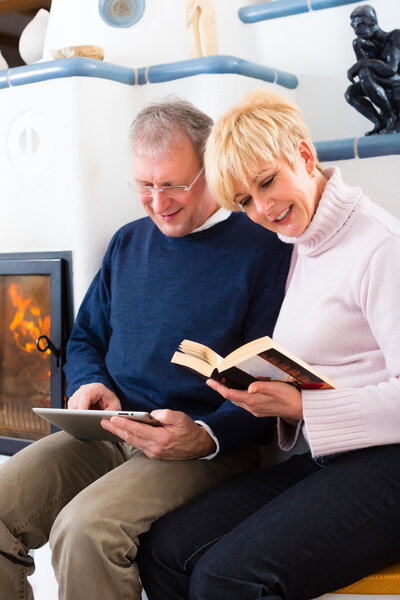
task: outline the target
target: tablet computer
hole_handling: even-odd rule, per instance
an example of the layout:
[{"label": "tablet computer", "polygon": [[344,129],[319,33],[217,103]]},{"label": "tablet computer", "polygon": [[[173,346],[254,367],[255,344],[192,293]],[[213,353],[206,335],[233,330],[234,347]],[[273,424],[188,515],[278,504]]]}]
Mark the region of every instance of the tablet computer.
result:
[{"label": "tablet computer", "polygon": [[38,415],[79,440],[87,440],[122,441],[121,438],[106,430],[102,427],[100,423],[102,419],[109,419],[113,416],[120,416],[129,419],[142,422],[154,426],[161,424],[147,412],[127,411],[84,410],[48,408],[37,408],[35,407],[31,409]]}]

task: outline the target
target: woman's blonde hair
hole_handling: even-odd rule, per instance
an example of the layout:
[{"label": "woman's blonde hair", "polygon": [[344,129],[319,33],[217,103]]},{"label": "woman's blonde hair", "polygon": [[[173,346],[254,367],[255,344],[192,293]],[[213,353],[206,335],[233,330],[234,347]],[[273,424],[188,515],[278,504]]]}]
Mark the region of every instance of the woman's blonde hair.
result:
[{"label": "woman's blonde hair", "polygon": [[[265,89],[256,89],[246,95],[214,124],[206,145],[205,158],[205,170],[208,183],[211,192],[221,205],[231,210],[240,210],[233,199],[235,182],[240,182],[246,185],[249,178],[255,176],[263,165],[285,159],[294,167],[298,155],[298,151],[301,141],[306,141],[316,156],[316,152],[307,127],[304,122],[299,108],[289,99],[275,92]],[[320,169],[318,160],[315,165]]]}]

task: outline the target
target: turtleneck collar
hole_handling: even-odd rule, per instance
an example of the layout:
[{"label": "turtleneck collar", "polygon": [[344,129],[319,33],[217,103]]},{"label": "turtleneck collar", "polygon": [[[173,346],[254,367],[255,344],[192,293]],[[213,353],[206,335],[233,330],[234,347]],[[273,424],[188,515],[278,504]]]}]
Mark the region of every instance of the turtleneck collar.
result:
[{"label": "turtleneck collar", "polygon": [[349,229],[352,225],[355,217],[361,210],[366,200],[359,187],[349,187],[343,181],[340,170],[336,167],[326,169],[323,173],[328,180],[313,218],[306,230],[299,237],[292,237],[279,234],[278,236],[283,242],[296,244],[298,254],[311,256],[321,254],[333,246]]}]

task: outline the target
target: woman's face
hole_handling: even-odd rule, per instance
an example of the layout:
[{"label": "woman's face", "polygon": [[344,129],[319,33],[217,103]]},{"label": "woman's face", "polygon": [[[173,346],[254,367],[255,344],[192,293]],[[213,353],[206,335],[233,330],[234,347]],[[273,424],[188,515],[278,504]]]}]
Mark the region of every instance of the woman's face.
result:
[{"label": "woman's face", "polygon": [[315,213],[321,193],[321,175],[318,170],[314,176],[315,158],[306,144],[302,142],[300,146],[298,160],[293,168],[286,160],[261,165],[260,170],[255,177],[249,178],[246,187],[240,182],[235,183],[235,202],[241,205],[250,219],[274,232],[288,236],[297,237],[303,233],[310,223]]}]

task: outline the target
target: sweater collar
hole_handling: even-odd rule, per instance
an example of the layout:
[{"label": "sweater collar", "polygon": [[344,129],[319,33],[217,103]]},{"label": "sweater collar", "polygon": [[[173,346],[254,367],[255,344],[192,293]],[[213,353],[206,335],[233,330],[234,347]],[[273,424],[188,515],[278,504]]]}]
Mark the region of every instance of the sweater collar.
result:
[{"label": "sweater collar", "polygon": [[358,187],[349,187],[343,181],[340,170],[336,167],[326,169],[323,173],[328,180],[313,218],[306,230],[299,237],[292,237],[279,234],[278,238],[287,243],[297,244],[298,255],[314,256],[324,252],[333,246],[352,226],[355,218],[364,205],[365,198]]},{"label": "sweater collar", "polygon": [[191,233],[196,233],[212,227],[216,224],[225,220],[231,215],[231,211],[224,208],[221,208],[211,215],[204,223],[192,231]]}]

